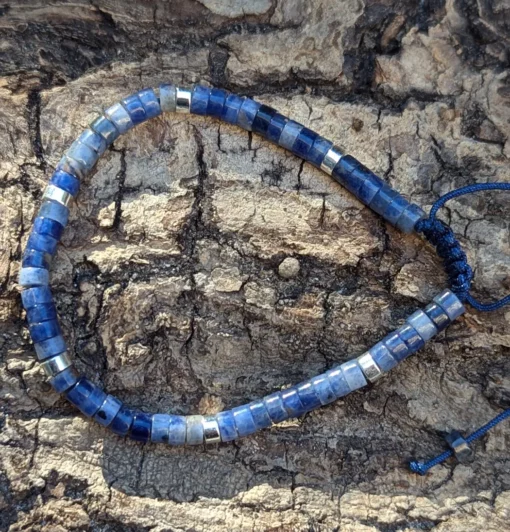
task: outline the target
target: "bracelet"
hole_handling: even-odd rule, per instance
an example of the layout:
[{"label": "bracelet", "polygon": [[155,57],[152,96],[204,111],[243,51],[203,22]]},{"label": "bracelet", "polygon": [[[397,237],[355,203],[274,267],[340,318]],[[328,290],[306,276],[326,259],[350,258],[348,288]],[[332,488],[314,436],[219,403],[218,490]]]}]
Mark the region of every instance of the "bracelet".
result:
[{"label": "bracelet", "polygon": [[[74,142],[60,161],[43,195],[42,203],[26,245],[19,277],[22,301],[37,356],[52,386],[84,414],[119,435],[143,442],[165,442],[171,445],[197,445],[231,441],[290,418],[300,416],[374,382],[416,351],[465,312],[465,300],[479,310],[493,310],[510,302],[510,296],[489,305],[480,304],[469,294],[473,275],[464,253],[450,228],[434,217],[441,206],[454,197],[482,190],[498,189],[510,190],[510,184],[499,183],[472,185],[446,195],[435,204],[428,217],[418,205],[410,202],[353,157],[344,153],[333,143],[300,124],[283,116],[267,105],[214,88],[196,85],[191,91],[164,83],[157,91],[147,88],[107,108]],[[209,416],[193,415],[149,414],[132,410],[85,377],[80,377],[74,369],[58,321],[56,309],[49,286],[49,267],[68,219],[71,200],[78,194],[81,179],[93,169],[99,158],[118,137],[144,121],[157,116],[163,112],[190,113],[215,117],[258,134],[293,153],[328,174],[388,222],[405,233],[420,232],[429,240],[443,259],[450,287],[439,294],[422,310],[415,311],[403,325],[360,356],[290,388],[269,395],[260,400]],[[450,455],[467,441],[460,436],[451,445]],[[428,469],[415,462],[411,469],[422,474]]]}]

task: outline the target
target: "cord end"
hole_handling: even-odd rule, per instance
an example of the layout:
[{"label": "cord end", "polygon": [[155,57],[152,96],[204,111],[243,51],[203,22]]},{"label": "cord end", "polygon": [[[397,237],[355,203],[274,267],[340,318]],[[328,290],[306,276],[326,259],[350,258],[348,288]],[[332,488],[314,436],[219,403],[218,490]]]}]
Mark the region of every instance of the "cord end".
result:
[{"label": "cord end", "polygon": [[422,462],[416,461],[414,460],[409,463],[409,467],[411,471],[420,475],[423,476],[426,474],[426,470],[424,469],[424,465]]}]

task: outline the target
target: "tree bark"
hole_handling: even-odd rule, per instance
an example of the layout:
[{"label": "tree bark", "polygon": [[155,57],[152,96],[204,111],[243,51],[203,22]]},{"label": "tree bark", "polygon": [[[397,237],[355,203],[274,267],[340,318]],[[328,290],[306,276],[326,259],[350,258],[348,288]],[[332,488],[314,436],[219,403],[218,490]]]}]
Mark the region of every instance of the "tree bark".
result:
[{"label": "tree bark", "polygon": [[[464,317],[374,386],[305,416],[232,444],[182,449],[124,441],[79,415],[46,384],[30,343],[16,284],[22,251],[45,185],[63,151],[101,109],[143,87],[171,81],[185,85],[200,81],[255,97],[334,141],[426,209],[443,193],[471,182],[509,181],[510,149],[509,5],[502,1],[440,1],[236,0],[20,2],[6,1],[0,9],[0,318],[0,529],[12,531],[240,530],[445,531],[510,531],[510,424],[501,424],[477,445],[473,463],[448,462],[421,479],[408,471],[410,458],[431,458],[446,448],[441,432],[453,429],[470,432],[510,405],[510,311],[481,314],[469,309]],[[401,235],[323,173],[256,136],[206,117],[165,115],[137,128],[115,143],[84,183],[53,267],[52,281],[64,332],[79,370],[133,407],[162,412],[210,414],[260,397],[363,353],[447,284],[436,254],[420,237]],[[485,299],[500,297],[510,288],[509,197],[492,193],[454,200],[441,212],[460,238],[476,274],[475,295]]]}]

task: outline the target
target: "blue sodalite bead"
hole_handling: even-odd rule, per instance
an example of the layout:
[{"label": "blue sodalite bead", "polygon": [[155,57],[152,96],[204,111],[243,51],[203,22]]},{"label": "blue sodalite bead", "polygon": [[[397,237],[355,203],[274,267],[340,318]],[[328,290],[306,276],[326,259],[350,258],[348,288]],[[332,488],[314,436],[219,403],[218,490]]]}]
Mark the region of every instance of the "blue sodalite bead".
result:
[{"label": "blue sodalite bead", "polygon": [[64,227],[67,225],[69,216],[69,208],[57,202],[50,200],[44,200],[41,205],[38,215],[41,217],[49,218],[54,220],[60,223]]},{"label": "blue sodalite bead", "polygon": [[300,124],[290,119],[285,125],[279,139],[278,144],[282,147],[290,151],[291,151],[296,139],[304,127]]},{"label": "blue sodalite bead", "polygon": [[168,432],[169,424],[170,420],[170,416],[165,414],[153,414],[152,419],[151,436],[150,438],[152,442],[168,442],[169,437]]},{"label": "blue sodalite bead", "polygon": [[263,400],[269,415],[273,423],[279,423],[289,418],[289,416],[284,406],[282,398],[280,393],[277,392],[270,395],[266,396]]},{"label": "blue sodalite bead", "polygon": [[54,376],[49,379],[49,382],[54,389],[58,393],[63,393],[70,389],[71,387],[75,386],[78,381],[79,377],[72,366],[65,369],[61,372]]},{"label": "blue sodalite bead", "polygon": [[257,430],[252,414],[250,410],[249,405],[243,405],[232,409],[232,412],[239,437],[243,437],[253,433]]},{"label": "blue sodalite bead", "polygon": [[107,143],[103,136],[99,134],[90,128],[86,128],[78,138],[77,141],[89,147],[100,156],[103,155],[107,148]]},{"label": "blue sodalite bead", "polygon": [[134,125],[132,120],[129,114],[125,108],[119,103],[117,103],[106,109],[104,113],[107,118],[113,123],[120,134],[124,134],[131,129]]},{"label": "blue sodalite bead", "polygon": [[49,218],[38,217],[34,219],[33,228],[34,231],[40,234],[48,235],[52,237],[57,240],[59,240],[65,227],[58,222]]},{"label": "blue sodalite bead", "polygon": [[58,241],[54,238],[48,235],[42,235],[33,230],[28,239],[27,244],[27,248],[39,251],[46,253],[53,256],[56,252]]},{"label": "blue sodalite bead", "polygon": [[245,99],[233,94],[229,94],[225,102],[221,117],[225,122],[232,124],[236,124],[238,119],[239,112],[244,100]]},{"label": "blue sodalite bead", "polygon": [[410,204],[398,220],[396,226],[400,230],[405,233],[410,233],[413,231],[415,226],[418,221],[426,216],[425,212],[418,206],[414,204]]},{"label": "blue sodalite bead", "polygon": [[56,319],[57,317],[56,307],[55,307],[54,303],[47,303],[49,304],[37,305],[26,311],[26,317],[28,323],[37,323]]},{"label": "blue sodalite bead", "polygon": [[161,108],[163,112],[176,112],[176,107],[177,87],[172,84],[161,84],[159,87],[159,99]]},{"label": "blue sodalite bead", "polygon": [[334,168],[332,173],[332,177],[353,194],[357,196],[362,185],[367,178],[366,172],[369,171],[356,159],[349,155],[343,155]]},{"label": "blue sodalite bead", "polygon": [[370,348],[369,352],[372,358],[382,371],[387,372],[389,371],[398,365],[398,361],[393,357],[389,349],[381,342],[380,342]]},{"label": "blue sodalite bead", "polygon": [[60,354],[66,351],[67,347],[66,343],[62,335],[58,335],[38,343],[34,343],[34,347],[39,360],[44,360]]},{"label": "blue sodalite bead", "polygon": [[323,375],[319,375],[311,379],[315,392],[323,406],[330,403],[336,399],[335,393],[334,393],[329,380],[325,374]]},{"label": "blue sodalite bead", "polygon": [[34,343],[42,342],[42,341],[53,337],[61,334],[61,330],[57,320],[52,320],[36,323],[29,324],[29,329],[31,337]]},{"label": "blue sodalite bead", "polygon": [[145,121],[147,118],[144,107],[142,103],[137,94],[133,94],[123,99],[121,103],[128,113],[134,126],[138,125]]},{"label": "blue sodalite bead", "polygon": [[90,128],[94,131],[102,136],[106,140],[107,145],[111,145],[120,135],[120,132],[115,125],[111,120],[104,116],[101,116],[96,119],[90,124]]},{"label": "blue sodalite bead", "polygon": [[257,429],[266,428],[272,425],[272,422],[265,405],[263,401],[255,401],[248,405],[250,409],[253,419],[255,425]]},{"label": "blue sodalite bead", "polygon": [[306,381],[295,386],[299,396],[301,402],[305,411],[309,411],[314,409],[321,405],[320,399],[319,399],[311,382],[312,381]]},{"label": "blue sodalite bead", "polygon": [[204,437],[203,416],[199,415],[192,415],[186,417],[186,445],[200,445],[204,443]]},{"label": "blue sodalite bead", "polygon": [[50,265],[51,255],[42,251],[31,249],[27,247],[23,255],[22,260],[22,267],[29,267],[38,268],[49,269]]},{"label": "blue sodalite bead", "polygon": [[122,406],[122,402],[118,399],[111,395],[107,395],[104,401],[95,415],[93,419],[103,426],[109,426],[112,422],[119,412]]},{"label": "blue sodalite bead", "polygon": [[23,306],[25,310],[27,310],[37,305],[52,303],[53,299],[51,291],[48,286],[42,286],[38,287],[30,288],[21,292],[21,297]]},{"label": "blue sodalite bead", "polygon": [[385,184],[379,191],[369,204],[370,208],[380,215],[384,217],[384,214],[388,207],[393,201],[396,197],[401,196],[393,189],[389,185]]},{"label": "blue sodalite bead", "polygon": [[333,146],[332,142],[320,136],[317,136],[308,154],[308,161],[316,167],[320,168],[326,154]]},{"label": "blue sodalite bead", "polygon": [[75,386],[66,392],[66,398],[74,405],[85,415],[88,417],[92,417],[99,409],[106,399],[106,394],[102,389],[86,378],[82,377]]},{"label": "blue sodalite bead", "polygon": [[340,366],[338,366],[326,372],[326,373],[332,389],[337,399],[346,395],[351,391],[348,383],[344,375]]},{"label": "blue sodalite bead", "polygon": [[231,411],[224,411],[216,414],[215,418],[218,424],[221,439],[223,442],[227,442],[235,440],[238,436],[235,420],[233,415]]},{"label": "blue sodalite bead", "polygon": [[191,95],[190,112],[194,114],[201,115],[206,115],[207,113],[210,95],[211,90],[207,87],[199,85],[196,85],[193,90]]},{"label": "blue sodalite bead", "polygon": [[422,310],[419,310],[414,313],[406,320],[418,333],[425,342],[429,340],[438,333],[438,331],[434,323]]},{"label": "blue sodalite bead", "polygon": [[133,422],[130,429],[129,434],[129,438],[141,442],[145,442],[149,441],[151,433],[152,422],[152,418],[151,416],[141,412],[135,412]]},{"label": "blue sodalite bead", "polygon": [[228,95],[226,91],[221,89],[213,88],[210,93],[209,98],[207,109],[207,114],[218,118],[222,116],[223,111],[226,99]]},{"label": "blue sodalite bead", "polygon": [[25,287],[43,286],[49,284],[49,273],[47,269],[30,267],[24,267],[20,269],[18,285]]},{"label": "blue sodalite bead", "polygon": [[364,174],[366,178],[358,191],[357,196],[360,201],[366,205],[369,205],[370,203],[379,191],[384,185],[384,181],[375,174],[368,169]]},{"label": "blue sodalite bead", "polygon": [[305,127],[304,126],[298,135],[294,143],[292,148],[292,152],[303,159],[309,160],[309,156],[311,152],[312,147],[315,141],[318,136],[315,132]]},{"label": "blue sodalite bead", "polygon": [[109,427],[114,433],[122,436],[126,436],[130,429],[134,419],[134,413],[123,405],[111,423]]},{"label": "blue sodalite bead", "polygon": [[453,321],[465,312],[465,307],[455,294],[449,290],[445,290],[433,298],[433,302],[440,306],[446,313],[451,321]]},{"label": "blue sodalite bead", "polygon": [[99,158],[99,154],[88,146],[78,141],[74,141],[66,153],[66,157],[72,159],[78,165],[74,165],[77,170],[80,177],[83,177],[93,169]]},{"label": "blue sodalite bead", "polygon": [[77,195],[80,187],[80,182],[78,178],[62,170],[58,170],[54,172],[51,178],[50,183],[64,190],[70,194],[74,197]]},{"label": "blue sodalite bead", "polygon": [[425,312],[434,323],[439,332],[445,329],[451,322],[451,321],[446,313],[443,308],[436,303],[431,303],[425,307]]},{"label": "blue sodalite bead", "polygon": [[394,331],[388,335],[383,339],[381,343],[386,347],[387,347],[393,357],[399,362],[400,362],[406,358],[411,354],[407,345],[399,335],[398,332]]},{"label": "blue sodalite bead", "polygon": [[293,387],[280,391],[284,407],[287,412],[289,417],[298,417],[306,413],[306,408],[303,406],[296,388]]},{"label": "blue sodalite bead", "polygon": [[183,416],[174,415],[170,415],[170,418],[168,426],[168,445],[184,445],[186,441],[186,418]]},{"label": "blue sodalite bead", "polygon": [[237,125],[248,131],[252,131],[252,125],[259,110],[261,106],[261,104],[247,97],[242,104],[238,116],[237,121]]},{"label": "blue sodalite bead", "polygon": [[396,330],[399,336],[406,344],[410,352],[413,353],[423,347],[425,343],[421,336],[418,333],[410,324],[405,324]]},{"label": "blue sodalite bead", "polygon": [[151,119],[160,115],[162,111],[159,101],[153,89],[151,88],[146,88],[138,92],[138,96],[143,106],[147,119]]},{"label": "blue sodalite bead", "polygon": [[398,194],[389,204],[383,214],[383,218],[393,225],[395,225],[400,217],[408,206],[409,206],[409,202],[405,198]]},{"label": "blue sodalite bead", "polygon": [[367,381],[361,368],[356,360],[351,360],[340,365],[346,381],[351,391],[354,391],[363,387],[367,385]]},{"label": "blue sodalite bead", "polygon": [[256,133],[261,135],[266,136],[268,129],[272,119],[277,113],[277,111],[269,106],[262,104],[258,110],[252,124],[252,131]]},{"label": "blue sodalite bead", "polygon": [[288,118],[278,113],[276,113],[272,118],[270,123],[267,129],[266,138],[270,141],[278,144],[284,128],[287,123],[290,122]]}]

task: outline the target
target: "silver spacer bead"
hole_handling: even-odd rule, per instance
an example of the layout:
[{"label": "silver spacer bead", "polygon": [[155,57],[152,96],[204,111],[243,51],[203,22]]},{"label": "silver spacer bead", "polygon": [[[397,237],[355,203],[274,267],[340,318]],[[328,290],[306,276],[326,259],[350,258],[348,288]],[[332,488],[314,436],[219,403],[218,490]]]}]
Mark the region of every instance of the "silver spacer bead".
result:
[{"label": "silver spacer bead", "polygon": [[191,98],[192,94],[190,90],[177,87],[176,90],[176,112],[181,113],[190,113]]},{"label": "silver spacer bead", "polygon": [[382,371],[373,359],[372,355],[368,352],[357,358],[359,365],[360,366],[367,380],[371,382],[374,382],[384,375]]},{"label": "silver spacer bead", "polygon": [[72,362],[66,351],[41,363],[41,366],[45,372],[48,377],[52,377],[58,374],[72,365]]},{"label": "silver spacer bead", "polygon": [[74,197],[70,193],[54,185],[48,185],[45,190],[43,195],[43,199],[49,199],[57,202],[67,207],[68,207]]},{"label": "silver spacer bead", "polygon": [[221,439],[218,424],[216,420],[213,416],[206,416],[203,418],[204,438],[206,444],[213,444],[221,442]]},{"label": "silver spacer bead", "polygon": [[329,149],[324,158],[321,164],[320,168],[329,175],[331,175],[336,165],[344,155],[341,150],[337,146],[333,146],[333,147]]}]

